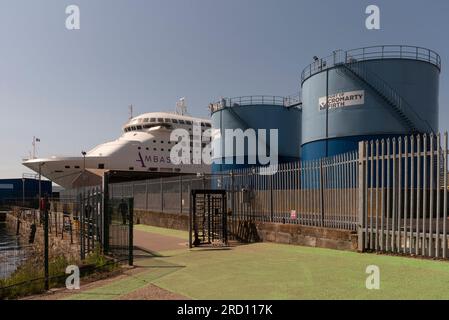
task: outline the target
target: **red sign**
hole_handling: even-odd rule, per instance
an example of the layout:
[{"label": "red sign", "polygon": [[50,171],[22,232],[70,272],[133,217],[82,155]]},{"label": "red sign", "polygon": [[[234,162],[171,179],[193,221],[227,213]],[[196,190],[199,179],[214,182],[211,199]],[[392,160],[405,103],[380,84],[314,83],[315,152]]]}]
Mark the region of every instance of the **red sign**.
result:
[{"label": "red sign", "polygon": [[297,219],[297,215],[296,210],[291,210],[290,215],[290,219],[294,220]]}]

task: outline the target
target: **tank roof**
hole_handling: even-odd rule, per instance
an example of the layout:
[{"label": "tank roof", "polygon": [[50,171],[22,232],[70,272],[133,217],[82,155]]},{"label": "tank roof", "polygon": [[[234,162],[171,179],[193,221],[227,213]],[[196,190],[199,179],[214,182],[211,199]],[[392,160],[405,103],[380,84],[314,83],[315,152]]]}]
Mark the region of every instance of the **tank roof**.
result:
[{"label": "tank roof", "polygon": [[301,84],[310,77],[320,72],[341,64],[356,62],[371,60],[394,59],[404,59],[422,61],[427,62],[437,67],[441,72],[441,58],[435,51],[420,47],[404,45],[384,45],[380,46],[373,46],[354,49],[346,51],[340,50],[336,50],[330,55],[324,58],[314,57],[314,62],[308,65],[301,73]]},{"label": "tank roof", "polygon": [[275,96],[261,95],[255,95],[251,96],[244,96],[229,98],[223,98],[219,101],[209,105],[210,112],[213,113],[225,108],[230,107],[246,106],[257,105],[261,105],[280,106],[288,108],[294,107],[301,108],[301,101],[300,96],[288,97]]}]

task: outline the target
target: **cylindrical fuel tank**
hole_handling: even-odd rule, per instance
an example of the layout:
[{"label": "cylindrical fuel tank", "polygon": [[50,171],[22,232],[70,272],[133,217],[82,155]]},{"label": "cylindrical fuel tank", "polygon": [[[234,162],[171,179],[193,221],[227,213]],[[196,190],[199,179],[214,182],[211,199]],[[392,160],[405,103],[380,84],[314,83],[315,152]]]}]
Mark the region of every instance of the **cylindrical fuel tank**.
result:
[{"label": "cylindrical fuel tank", "polygon": [[[213,155],[212,172],[219,172],[254,166],[267,165],[266,161],[261,161],[261,154],[269,155],[270,148],[274,149],[273,143],[277,143],[277,163],[296,161],[300,158],[301,124],[301,110],[299,100],[273,96],[247,96],[243,97],[222,99],[218,103],[210,104],[213,131],[212,135]],[[237,136],[242,133],[245,142],[243,148],[236,148],[237,140],[241,138],[233,138],[233,133]],[[258,148],[254,148],[254,137]]]},{"label": "cylindrical fuel tank", "polygon": [[439,78],[441,67],[441,60],[438,54],[429,49],[407,46],[377,46],[345,51],[335,51],[328,57],[321,59],[315,57],[315,61],[302,71],[302,139],[301,156],[302,160],[316,159],[356,150],[359,141],[406,135],[414,133],[438,132],[438,110]]}]

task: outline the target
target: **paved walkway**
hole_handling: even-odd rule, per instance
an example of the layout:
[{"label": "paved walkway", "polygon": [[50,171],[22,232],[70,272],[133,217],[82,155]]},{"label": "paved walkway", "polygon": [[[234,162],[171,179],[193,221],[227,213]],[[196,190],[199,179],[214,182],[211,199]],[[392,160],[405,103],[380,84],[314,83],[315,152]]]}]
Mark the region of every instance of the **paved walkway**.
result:
[{"label": "paved walkway", "polygon": [[81,283],[81,289],[76,291],[70,291],[66,289],[55,290],[48,294],[31,297],[27,299],[46,300],[110,300],[114,299],[123,300],[153,300],[186,299],[184,296],[170,292],[151,283],[155,280],[182,269],[182,265],[171,263],[164,260],[165,252],[183,250],[187,249],[187,240],[186,233],[182,231],[169,230],[153,227],[137,225],[134,231],[135,257],[134,268],[127,269],[121,274],[110,278],[88,283]]}]

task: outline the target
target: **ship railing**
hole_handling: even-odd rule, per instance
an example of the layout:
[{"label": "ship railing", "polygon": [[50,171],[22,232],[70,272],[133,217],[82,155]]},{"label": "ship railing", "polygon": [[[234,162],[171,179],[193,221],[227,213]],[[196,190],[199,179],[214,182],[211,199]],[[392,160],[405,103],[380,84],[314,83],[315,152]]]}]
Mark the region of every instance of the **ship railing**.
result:
[{"label": "ship railing", "polygon": [[375,46],[352,49],[347,51],[337,50],[330,55],[321,59],[316,57],[314,62],[308,65],[301,73],[301,84],[303,82],[315,74],[343,63],[357,62],[370,60],[389,59],[407,59],[427,62],[432,64],[441,70],[441,57],[434,51],[426,48],[413,46],[401,45],[384,45],[382,46]]},{"label": "ship railing", "polygon": [[299,95],[283,97],[281,96],[255,95],[250,96],[244,96],[228,98],[224,98],[217,102],[209,104],[209,108],[212,113],[220,110],[227,107],[243,106],[254,105],[271,105],[287,107],[299,107],[301,103],[301,99]]}]

